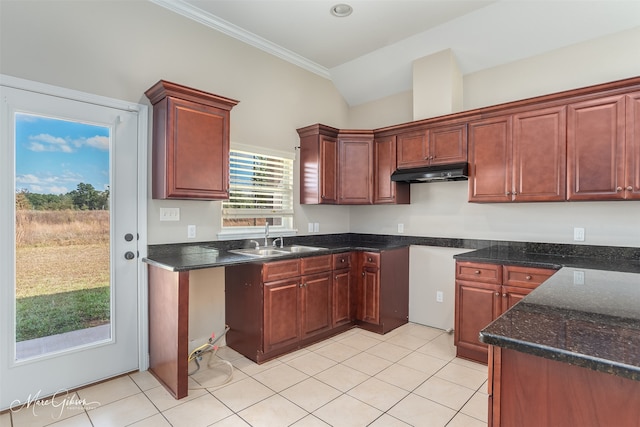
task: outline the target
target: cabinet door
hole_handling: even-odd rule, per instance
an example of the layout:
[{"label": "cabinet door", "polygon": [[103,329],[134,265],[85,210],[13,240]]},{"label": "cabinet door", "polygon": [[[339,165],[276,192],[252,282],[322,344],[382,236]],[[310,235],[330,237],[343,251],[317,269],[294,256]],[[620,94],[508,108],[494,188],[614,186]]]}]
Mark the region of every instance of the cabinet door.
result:
[{"label": "cabinet door", "polygon": [[457,355],[483,363],[487,363],[487,345],[479,341],[479,333],[501,313],[501,286],[485,283],[467,282],[456,280],[454,344],[457,348]]},{"label": "cabinet door", "polygon": [[[154,197],[173,199],[198,199],[211,200],[228,198],[229,178],[229,111],[176,98],[167,97],[166,141],[167,145],[164,155],[164,165],[154,164]],[[160,162],[159,153],[156,153],[155,162]],[[156,116],[154,107],[154,121]]]},{"label": "cabinet door", "polygon": [[339,174],[339,204],[372,204],[373,171],[373,138],[359,138],[339,137],[339,162],[338,166]]},{"label": "cabinet door", "polygon": [[319,168],[320,204],[333,204],[337,203],[338,197],[338,176],[337,172],[338,168],[338,143],[336,138],[320,135],[320,161]]},{"label": "cabinet door", "polygon": [[428,165],[428,158],[427,145],[428,143],[426,130],[422,130],[403,133],[397,135],[397,169],[403,169]]},{"label": "cabinet door", "polygon": [[406,183],[398,183],[391,181],[391,175],[396,169],[396,159],[397,153],[395,136],[390,136],[374,139],[374,161],[373,176],[374,180],[373,191],[373,204],[406,204],[410,203],[410,184]]},{"label": "cabinet door", "polygon": [[626,126],[627,130],[626,141],[626,169],[625,198],[639,200],[640,198],[640,91],[627,96],[627,117]]},{"label": "cabinet door", "polygon": [[500,117],[476,121],[469,124],[469,165],[470,169],[469,184],[469,202],[504,202],[511,201],[512,175],[512,121],[511,116]]},{"label": "cabinet door", "polygon": [[379,269],[371,267],[363,267],[360,294],[360,301],[358,313],[358,320],[374,324],[379,324],[379,295],[380,291],[379,274]]},{"label": "cabinet door", "polygon": [[428,130],[428,157],[431,165],[439,164],[456,163],[467,162],[467,124],[463,124],[444,126],[432,128]]},{"label": "cabinet door", "polygon": [[568,110],[567,148],[568,164],[568,189],[567,200],[610,200],[623,199],[625,195],[624,186],[625,101],[624,96],[613,96],[569,105]]},{"label": "cabinet door", "polygon": [[566,107],[562,106],[533,111],[514,115],[513,122],[513,160],[514,182],[513,193],[515,201],[564,201],[566,197]]},{"label": "cabinet door", "polygon": [[325,273],[309,276],[302,276],[301,281],[301,338],[303,339],[331,329],[332,325],[332,282],[331,271]]},{"label": "cabinet door", "polygon": [[502,305],[501,312],[504,312],[523,299],[527,295],[532,292],[532,289],[510,286],[502,286]]},{"label": "cabinet door", "polygon": [[264,334],[264,352],[267,353],[271,351],[294,343],[298,341],[300,337],[299,311],[299,280],[297,278],[267,283],[264,284],[264,310],[263,314]]},{"label": "cabinet door", "polygon": [[353,317],[352,305],[353,301],[352,297],[351,276],[351,269],[341,269],[343,270],[334,271],[333,276],[333,326],[335,327],[352,321]]}]

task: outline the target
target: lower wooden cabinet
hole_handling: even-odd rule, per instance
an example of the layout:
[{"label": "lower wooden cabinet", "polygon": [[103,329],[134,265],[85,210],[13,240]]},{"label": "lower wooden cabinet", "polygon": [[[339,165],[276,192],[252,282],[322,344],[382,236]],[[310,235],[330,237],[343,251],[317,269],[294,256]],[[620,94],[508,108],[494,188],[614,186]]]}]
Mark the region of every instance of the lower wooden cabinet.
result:
[{"label": "lower wooden cabinet", "polygon": [[479,341],[479,334],[486,326],[527,295],[540,284],[556,272],[549,269],[493,264],[478,263],[458,261],[456,267],[455,317],[454,340],[457,356],[486,364],[488,360],[488,346]]},{"label": "lower wooden cabinet", "polygon": [[640,426],[640,382],[618,376],[531,355],[512,350],[490,347],[491,355],[489,363],[488,392],[489,408],[488,427],[511,426],[528,427],[547,426],[574,426],[589,427],[612,426]]},{"label": "lower wooden cabinet", "polygon": [[377,333],[385,333],[408,322],[409,264],[409,248],[405,247],[377,252],[363,252],[359,253],[358,266],[359,275],[358,282],[358,298],[357,321],[358,326]]},{"label": "lower wooden cabinet", "polygon": [[314,256],[298,259],[225,266],[225,303],[226,323],[230,328],[226,335],[227,345],[255,362],[260,363],[339,333],[356,326],[379,333],[385,333],[408,322],[408,303],[409,247],[375,252],[347,252],[338,254]]},{"label": "lower wooden cabinet", "polygon": [[[352,302],[350,253],[342,254],[314,256],[298,259],[246,264],[225,267],[225,287],[226,321],[230,328],[226,336],[227,345],[254,361],[260,363],[347,329],[354,325],[354,317],[350,306]],[[340,260],[344,261],[336,273],[340,280],[334,280],[333,266]],[[341,314],[340,318],[335,317],[335,313]]]}]

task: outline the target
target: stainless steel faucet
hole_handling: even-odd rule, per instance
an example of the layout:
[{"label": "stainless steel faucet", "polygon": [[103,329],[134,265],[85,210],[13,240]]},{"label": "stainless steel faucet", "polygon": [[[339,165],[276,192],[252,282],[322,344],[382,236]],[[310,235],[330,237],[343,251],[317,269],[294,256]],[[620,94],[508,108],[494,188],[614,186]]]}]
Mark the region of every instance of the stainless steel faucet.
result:
[{"label": "stainless steel faucet", "polygon": [[264,246],[267,247],[268,245],[269,229],[269,225],[268,221],[265,225],[265,229]]},{"label": "stainless steel faucet", "polygon": [[250,239],[249,244],[253,244],[251,243],[255,244],[255,249],[259,249],[259,243],[255,240],[251,240]]},{"label": "stainless steel faucet", "polygon": [[273,247],[277,247],[277,243],[279,240],[280,246],[280,248],[283,248],[283,238],[282,236],[275,239],[274,239],[272,243]]}]

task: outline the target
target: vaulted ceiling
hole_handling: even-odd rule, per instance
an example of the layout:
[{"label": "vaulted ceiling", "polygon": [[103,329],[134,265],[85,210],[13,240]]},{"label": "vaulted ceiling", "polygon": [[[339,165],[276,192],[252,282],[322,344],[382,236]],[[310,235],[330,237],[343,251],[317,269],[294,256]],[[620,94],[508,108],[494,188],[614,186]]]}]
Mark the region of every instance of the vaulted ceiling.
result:
[{"label": "vaulted ceiling", "polygon": [[[332,80],[349,105],[356,105],[412,89],[412,61],[446,49],[452,49],[463,75],[469,73],[554,50],[562,47],[640,26],[640,0],[329,0],[150,0],[159,5],[238,39]],[[334,17],[329,10],[338,3],[348,3],[354,10],[348,17]]]}]

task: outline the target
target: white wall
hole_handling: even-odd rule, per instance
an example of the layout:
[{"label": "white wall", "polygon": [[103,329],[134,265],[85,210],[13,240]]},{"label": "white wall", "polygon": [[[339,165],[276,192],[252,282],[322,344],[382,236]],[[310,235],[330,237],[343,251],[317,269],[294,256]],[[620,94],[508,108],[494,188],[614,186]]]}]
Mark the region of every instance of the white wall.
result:
[{"label": "white wall", "polygon": [[[509,204],[468,204],[468,187],[465,181],[423,184],[411,184],[411,206],[352,207],[350,232],[397,234],[397,223],[404,223],[404,234],[424,236],[563,243],[573,243],[573,226],[586,228],[586,238],[584,244],[640,247],[640,201]],[[640,75],[640,28],[591,41],[579,44],[545,54],[464,76],[464,102],[466,110]],[[395,103],[358,106],[362,112],[372,107],[383,110],[394,108]]]}]

